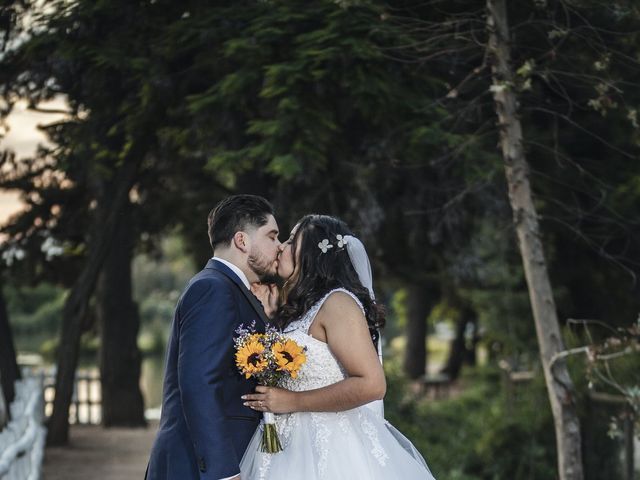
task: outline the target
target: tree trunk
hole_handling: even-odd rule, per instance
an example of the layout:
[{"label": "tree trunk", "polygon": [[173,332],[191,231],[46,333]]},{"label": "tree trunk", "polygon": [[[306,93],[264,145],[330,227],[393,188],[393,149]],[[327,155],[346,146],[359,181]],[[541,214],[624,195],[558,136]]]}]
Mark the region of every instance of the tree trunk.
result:
[{"label": "tree trunk", "polygon": [[113,242],[119,215],[128,202],[129,193],[136,177],[139,163],[133,160],[128,160],[117,174],[116,189],[110,204],[108,217],[102,221],[98,219],[88,246],[88,253],[86,263],[71,290],[63,308],[63,320],[60,345],[58,352],[54,402],[52,415],[49,422],[47,441],[48,445],[62,445],[68,442],[69,425],[68,421],[69,411],[74,385],[83,322],[86,316],[89,302],[94,290],[103,263]]},{"label": "tree trunk", "polygon": [[[477,329],[477,319],[474,311],[468,307],[463,307],[460,313],[460,317],[456,325],[456,330],[455,337],[451,342],[448,358],[444,368],[440,372],[448,375],[451,380],[457,379],[464,364],[475,365],[475,360],[477,337],[476,331]],[[466,333],[468,325],[472,325],[474,329],[474,338],[472,339],[471,346],[467,345]]]},{"label": "tree trunk", "polygon": [[554,420],[557,446],[559,478],[563,480],[583,480],[580,425],[576,409],[574,389],[564,358],[553,362],[556,355],[565,349],[562,338],[553,295],[540,236],[540,230],[529,179],[529,168],[524,154],[522,129],[517,110],[517,100],[514,90],[514,76],[511,65],[506,0],[487,0],[489,40],[489,47],[492,58],[493,87],[495,104],[501,130],[500,139],[514,222],[524,267],[535,324],[543,368]]},{"label": "tree trunk", "polygon": [[0,383],[1,389],[4,395],[5,404],[7,409],[13,400],[15,395],[15,381],[20,378],[20,372],[17,364],[15,347],[13,341],[13,337],[6,305],[2,288],[2,284],[0,281]]},{"label": "tree trunk", "polygon": [[[5,398],[1,381],[0,384],[0,431],[1,433],[9,422],[9,411],[8,404],[5,403]],[[0,380],[2,379],[2,375],[0,371]]]},{"label": "tree trunk", "polygon": [[99,279],[97,291],[97,316],[101,334],[100,365],[102,400],[102,422],[104,426],[145,426],[144,403],[140,387],[141,355],[137,345],[139,322],[138,308],[132,297],[131,266],[134,244],[131,209],[130,205],[122,211],[111,246]]},{"label": "tree trunk", "polygon": [[478,319],[477,315],[475,311],[471,310],[471,315],[468,319],[467,325],[471,325],[472,329],[472,336],[470,342],[466,344],[464,359],[464,363],[470,366],[477,366],[477,347],[480,339],[479,332]]},{"label": "tree trunk", "polygon": [[431,305],[429,294],[429,290],[422,285],[410,285],[407,290],[407,319],[406,336],[407,340],[405,352],[404,365],[404,370],[407,376],[412,379],[418,379],[425,375],[427,359],[427,351],[426,347],[427,333],[427,323],[426,318],[429,313]]}]

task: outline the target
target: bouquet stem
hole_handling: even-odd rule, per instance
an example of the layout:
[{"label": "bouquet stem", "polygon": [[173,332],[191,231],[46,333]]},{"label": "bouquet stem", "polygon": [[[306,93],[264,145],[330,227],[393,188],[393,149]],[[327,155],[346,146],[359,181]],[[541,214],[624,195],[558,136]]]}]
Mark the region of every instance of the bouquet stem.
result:
[{"label": "bouquet stem", "polygon": [[261,443],[261,451],[267,453],[273,454],[282,451],[282,447],[278,435],[276,427],[274,414],[270,412],[265,412],[263,415],[264,422]]}]

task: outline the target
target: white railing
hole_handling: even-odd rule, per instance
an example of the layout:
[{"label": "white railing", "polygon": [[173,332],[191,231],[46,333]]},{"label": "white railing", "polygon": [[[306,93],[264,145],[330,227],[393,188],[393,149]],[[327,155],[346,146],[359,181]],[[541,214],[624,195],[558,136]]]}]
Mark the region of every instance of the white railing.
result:
[{"label": "white railing", "polygon": [[46,430],[43,425],[44,417],[44,404],[42,382],[41,378],[28,378],[16,382],[16,396],[10,407],[11,419],[7,426],[0,433],[0,480],[39,480],[41,476],[41,469],[45,442]]},{"label": "white railing", "polygon": [[[100,425],[102,418],[101,391],[101,384],[100,375],[97,368],[77,370],[76,374],[71,403],[69,407],[69,424],[87,424]],[[39,372],[43,376],[44,403],[44,411],[46,417],[50,417],[53,411],[53,404],[55,396],[55,369],[51,369]]]}]

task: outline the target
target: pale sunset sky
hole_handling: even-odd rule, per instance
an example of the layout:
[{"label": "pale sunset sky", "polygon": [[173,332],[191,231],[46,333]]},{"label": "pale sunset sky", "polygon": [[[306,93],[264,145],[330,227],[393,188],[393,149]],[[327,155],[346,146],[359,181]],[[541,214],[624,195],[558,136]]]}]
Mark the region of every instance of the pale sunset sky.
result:
[{"label": "pale sunset sky", "polygon": [[[15,151],[19,158],[30,156],[34,153],[38,144],[46,141],[42,133],[37,130],[37,125],[49,123],[61,118],[61,114],[47,114],[30,111],[26,109],[26,103],[20,102],[15,107],[8,120],[10,129],[6,136],[0,140],[0,149],[10,148]],[[21,206],[17,193],[0,189],[0,225],[5,223],[11,215],[20,210]],[[57,109],[64,109],[65,105],[63,100],[40,105],[44,108]]]}]

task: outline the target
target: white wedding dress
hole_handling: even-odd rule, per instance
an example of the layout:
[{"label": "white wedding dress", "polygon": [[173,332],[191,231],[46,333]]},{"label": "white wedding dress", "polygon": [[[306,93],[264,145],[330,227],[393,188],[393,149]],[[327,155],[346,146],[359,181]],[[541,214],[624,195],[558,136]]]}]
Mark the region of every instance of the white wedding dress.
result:
[{"label": "white wedding dress", "polygon": [[[240,465],[242,480],[430,480],[434,479],[423,458],[408,439],[383,418],[381,401],[342,412],[301,412],[275,415],[277,429],[284,451],[274,454],[260,452],[261,428],[257,430],[249,444]],[[327,344],[310,336],[308,330],[321,306],[331,293],[338,291],[346,292],[362,307],[355,295],[345,289],[337,289],[330,292],[318,302],[301,318],[291,323],[285,331],[286,335],[307,348],[307,361],[296,380],[288,380],[283,387],[295,391],[317,389],[343,380],[346,376],[343,368],[331,352]]]}]

